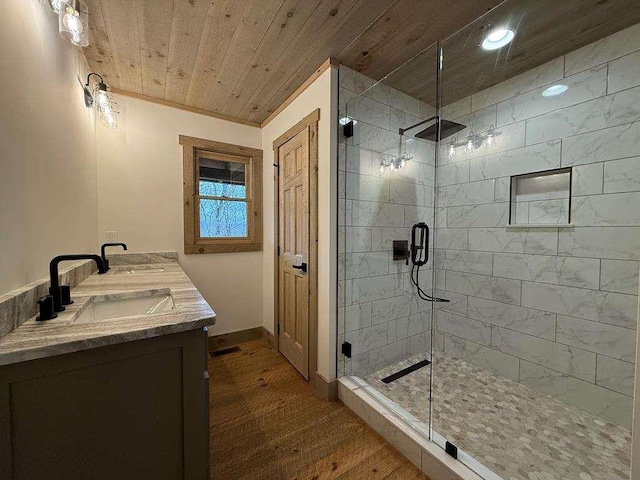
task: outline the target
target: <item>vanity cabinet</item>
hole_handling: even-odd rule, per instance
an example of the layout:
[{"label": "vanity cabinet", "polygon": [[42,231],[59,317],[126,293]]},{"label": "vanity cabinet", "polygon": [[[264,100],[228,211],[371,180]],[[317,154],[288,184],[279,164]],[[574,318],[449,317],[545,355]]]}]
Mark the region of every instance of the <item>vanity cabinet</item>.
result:
[{"label": "vanity cabinet", "polygon": [[9,365],[0,367],[0,480],[132,479],[203,480],[209,478],[208,380],[206,350],[206,328],[188,331]]}]

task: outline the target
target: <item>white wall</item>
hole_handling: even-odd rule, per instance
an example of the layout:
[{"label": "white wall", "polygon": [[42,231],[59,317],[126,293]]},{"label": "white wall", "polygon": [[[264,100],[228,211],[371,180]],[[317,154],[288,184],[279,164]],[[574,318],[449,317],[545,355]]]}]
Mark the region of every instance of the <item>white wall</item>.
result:
[{"label": "white wall", "polygon": [[[128,244],[130,251],[173,250],[179,252],[179,263],[217,314],[217,324],[210,329],[210,334],[219,334],[262,326],[262,252],[254,252],[183,255],[183,238],[182,146],[177,143],[179,134],[261,149],[261,134],[259,128],[242,125],[118,95],[120,114],[118,130],[99,129],[98,140],[98,235],[101,242],[105,239],[105,231],[119,231],[119,240]],[[266,204],[265,221],[272,217]],[[271,178],[267,176],[263,180],[267,186]],[[267,157],[265,164],[272,163]]]},{"label": "white wall", "polygon": [[3,3],[3,13],[0,19],[0,43],[3,47],[0,74],[0,212],[0,295],[48,274],[48,261],[57,254],[95,251],[97,243],[96,232],[97,219],[96,166],[94,126],[92,111],[84,107],[82,91],[77,79],[81,70],[75,48],[58,36],[58,17],[37,0],[8,0]]},{"label": "white wall", "polygon": [[331,68],[324,73],[262,130],[262,146],[264,153],[264,203],[265,207],[263,257],[263,324],[270,332],[274,332],[274,254],[275,242],[274,219],[274,168],[273,141],[317,108],[321,108],[318,135],[318,161],[319,165],[318,182],[318,228],[319,232],[318,249],[318,372],[328,380],[336,377],[336,299],[335,288],[337,277],[337,231],[336,227],[337,205],[337,140],[335,122],[337,111],[337,69]]}]

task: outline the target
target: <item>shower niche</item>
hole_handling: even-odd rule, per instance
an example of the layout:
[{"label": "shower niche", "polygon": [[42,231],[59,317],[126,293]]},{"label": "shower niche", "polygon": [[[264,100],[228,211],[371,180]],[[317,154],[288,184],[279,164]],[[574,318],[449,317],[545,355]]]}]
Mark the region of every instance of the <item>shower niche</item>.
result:
[{"label": "shower niche", "polygon": [[566,226],[571,226],[571,200],[572,168],[563,168],[512,176],[510,184],[510,197],[509,226],[533,227]]}]

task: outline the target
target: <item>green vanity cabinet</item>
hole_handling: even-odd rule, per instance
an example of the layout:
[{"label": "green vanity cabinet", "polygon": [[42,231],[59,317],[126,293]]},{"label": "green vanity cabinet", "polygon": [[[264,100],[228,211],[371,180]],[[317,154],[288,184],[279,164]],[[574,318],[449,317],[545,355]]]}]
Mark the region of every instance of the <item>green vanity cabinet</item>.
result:
[{"label": "green vanity cabinet", "polygon": [[166,335],[8,365],[0,367],[0,480],[68,480],[72,479],[137,480],[203,480],[209,477],[208,381],[205,328]]}]

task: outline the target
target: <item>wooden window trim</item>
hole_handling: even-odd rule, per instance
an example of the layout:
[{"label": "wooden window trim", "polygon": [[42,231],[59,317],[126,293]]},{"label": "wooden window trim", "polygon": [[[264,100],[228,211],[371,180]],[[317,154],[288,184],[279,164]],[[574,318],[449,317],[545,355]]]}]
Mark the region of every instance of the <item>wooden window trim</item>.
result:
[{"label": "wooden window trim", "polygon": [[[263,220],[262,211],[262,166],[263,154],[262,150],[220,142],[180,135],[179,143],[183,148],[183,197],[184,219],[184,254],[228,253],[237,252],[262,251]],[[211,152],[212,156],[220,159],[245,163],[248,168],[247,175],[247,195],[246,200],[248,212],[247,219],[248,237],[236,238],[199,238],[199,231],[200,226],[199,217],[199,196],[196,190],[198,185],[197,176],[199,169],[197,168],[198,158],[196,154],[196,150]]]}]

